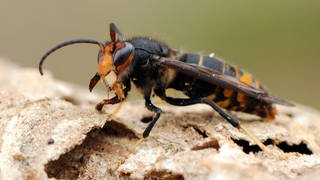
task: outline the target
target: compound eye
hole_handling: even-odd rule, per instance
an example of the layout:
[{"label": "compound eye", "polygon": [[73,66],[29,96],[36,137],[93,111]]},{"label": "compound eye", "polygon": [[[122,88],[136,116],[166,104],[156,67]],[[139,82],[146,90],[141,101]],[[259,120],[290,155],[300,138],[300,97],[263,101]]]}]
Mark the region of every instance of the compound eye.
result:
[{"label": "compound eye", "polygon": [[121,65],[125,63],[126,61],[130,59],[129,56],[134,52],[134,48],[133,45],[127,42],[124,42],[123,47],[118,49],[117,51],[117,48],[113,56],[113,63],[116,67]]}]

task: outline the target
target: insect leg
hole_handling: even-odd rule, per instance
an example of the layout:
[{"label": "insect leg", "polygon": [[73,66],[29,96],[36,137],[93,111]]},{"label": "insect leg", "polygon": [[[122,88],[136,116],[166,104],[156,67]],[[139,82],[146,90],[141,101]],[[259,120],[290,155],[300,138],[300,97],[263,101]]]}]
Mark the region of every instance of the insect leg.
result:
[{"label": "insect leg", "polygon": [[[101,101],[101,102],[96,105],[95,109],[100,112],[102,109],[104,105],[112,104],[116,104],[121,102],[124,101],[120,99],[116,96],[114,97],[109,99],[105,99]],[[125,98],[127,97],[129,90],[130,92],[131,86],[130,81],[126,81],[125,84],[124,94]]]},{"label": "insect leg", "polygon": [[242,125],[240,125],[240,122],[236,119],[229,115],[225,112],[211,100],[205,98],[201,98],[202,103],[208,104],[209,105],[214,109],[225,119],[235,127],[241,130],[254,142],[258,145],[261,150],[279,158],[280,159],[286,159],[287,156],[283,155],[279,155],[275,153],[269,149],[258,139],[248,130]]},{"label": "insect leg", "polygon": [[111,104],[116,104],[122,101],[123,100],[119,99],[116,95],[115,97],[109,99],[105,99],[101,101],[101,102],[96,105],[95,109],[100,112],[102,109],[104,105]]},{"label": "insect leg", "polygon": [[226,120],[232,125],[237,128],[240,128],[240,124],[239,120],[236,119],[228,114],[218,106],[212,101],[206,98],[200,98],[200,102],[206,104],[210,106],[216,111]]},{"label": "insect leg", "polygon": [[160,89],[155,90],[155,91],[158,96],[170,104],[178,106],[186,106],[196,104],[200,104],[200,103],[209,105],[210,106],[215,110],[225,119],[231,124],[235,127],[241,130],[259,146],[261,150],[279,158],[280,159],[285,159],[289,156],[292,156],[290,155],[279,155],[273,152],[269,149],[258,139],[248,130],[243,126],[240,124],[239,120],[236,119],[229,115],[225,112],[211,100],[204,98],[196,98],[188,99],[178,98],[174,98],[166,96],[165,91]]},{"label": "insect leg", "polygon": [[90,81],[89,87],[90,93],[92,90],[98,82],[100,80],[100,76],[97,72],[92,78]]},{"label": "insect leg", "polygon": [[216,111],[226,120],[232,125],[237,128],[241,127],[240,126],[240,122],[239,121],[228,114],[218,106],[212,101],[208,99],[204,98],[196,98],[188,99],[178,98],[174,98],[166,96],[165,92],[160,90],[161,91],[155,91],[160,97],[161,98],[170,104],[178,106],[185,106],[197,104],[206,104],[210,106]]},{"label": "insect leg", "polygon": [[161,109],[152,104],[151,99],[150,101],[150,96],[146,97],[145,98],[145,105],[147,109],[156,113],[153,117],[151,122],[150,122],[145,130],[144,129],[143,136],[144,138],[148,136],[149,136],[150,133],[155,124],[159,118],[162,111]]}]

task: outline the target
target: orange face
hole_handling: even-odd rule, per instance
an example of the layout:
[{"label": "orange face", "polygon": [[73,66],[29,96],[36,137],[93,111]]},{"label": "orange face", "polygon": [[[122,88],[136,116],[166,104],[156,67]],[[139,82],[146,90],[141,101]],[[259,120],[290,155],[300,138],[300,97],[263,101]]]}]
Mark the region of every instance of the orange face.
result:
[{"label": "orange face", "polygon": [[112,53],[112,48],[111,44],[107,46],[102,50],[102,55],[100,59],[99,58],[98,73],[99,73],[101,77],[105,76],[111,71],[113,62],[112,56],[111,51]]},{"label": "orange face", "polygon": [[99,62],[98,69],[98,73],[99,71],[100,76],[104,76],[108,74],[111,71],[112,67],[112,58],[111,54],[107,53],[105,53],[101,58]]},{"label": "orange face", "polygon": [[97,45],[100,49],[98,63],[98,73],[94,75],[90,81],[89,88],[90,92],[94,87],[100,79],[106,86],[108,91],[113,90],[119,99],[124,99],[123,85],[122,81],[119,77],[119,74],[123,73],[130,63],[133,56],[134,46],[128,42],[124,41],[118,41],[116,38],[117,35],[122,36],[122,34],[113,22],[109,25],[110,30],[110,34],[111,42],[106,43],[102,43],[98,41],[89,39],[77,39],[63,42],[57,45],[49,50],[45,54],[41,59],[39,63],[39,71],[42,76],[43,74],[42,66],[44,62],[49,55],[59,49],[69,45],[78,44],[92,44]]},{"label": "orange face", "polygon": [[119,99],[123,99],[125,98],[123,90],[123,86],[122,82],[118,80],[118,73],[113,66],[113,58],[112,54],[113,48],[113,43],[111,43],[106,46],[105,47],[103,51],[102,49],[102,55],[99,60],[98,71],[99,74],[103,83],[108,89],[108,91],[111,90],[114,92]]}]

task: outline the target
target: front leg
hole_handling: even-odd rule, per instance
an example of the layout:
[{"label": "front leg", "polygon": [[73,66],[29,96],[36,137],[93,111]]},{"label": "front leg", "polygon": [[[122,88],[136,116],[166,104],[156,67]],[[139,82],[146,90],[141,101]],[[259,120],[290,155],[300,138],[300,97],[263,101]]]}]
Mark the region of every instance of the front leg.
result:
[{"label": "front leg", "polygon": [[124,100],[119,99],[117,96],[114,97],[109,99],[105,99],[101,101],[101,102],[96,105],[95,109],[100,112],[102,109],[104,105],[112,104],[116,104]]},{"label": "front leg", "polygon": [[[100,112],[102,109],[104,105],[112,104],[116,104],[121,102],[125,100],[126,99],[121,99],[116,96],[114,97],[109,99],[105,99],[101,101],[101,102],[96,105],[95,109]],[[127,81],[125,84],[124,94],[125,98],[127,97],[129,90],[130,92],[131,86],[130,81]]]}]

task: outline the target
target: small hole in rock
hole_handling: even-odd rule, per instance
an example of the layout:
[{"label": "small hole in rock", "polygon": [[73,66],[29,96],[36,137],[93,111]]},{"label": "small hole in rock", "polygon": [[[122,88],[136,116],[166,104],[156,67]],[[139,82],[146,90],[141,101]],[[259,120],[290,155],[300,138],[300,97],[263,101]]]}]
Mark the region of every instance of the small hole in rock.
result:
[{"label": "small hole in rock", "polygon": [[274,144],[274,141],[273,140],[269,138],[268,140],[267,138],[267,140],[262,143],[267,146],[268,145]]},{"label": "small hole in rock", "polygon": [[241,146],[243,151],[248,154],[251,152],[256,153],[262,150],[256,145],[250,145],[248,141],[240,139],[239,140],[235,139],[232,138],[233,141],[239,146]]},{"label": "small hole in rock", "polygon": [[140,120],[142,121],[140,122],[147,123],[151,122],[153,117],[151,116],[145,116],[147,117],[144,117]]},{"label": "small hole in rock", "polygon": [[54,144],[54,139],[53,138],[49,138],[47,141],[48,146],[49,145]]},{"label": "small hole in rock", "polygon": [[[290,145],[285,141],[283,141],[275,145],[279,148],[284,152],[288,153],[291,152],[296,152],[301,154],[305,154],[309,155],[312,154],[312,151],[308,148],[306,144],[302,142],[300,144],[296,144]],[[249,145],[249,142],[245,140],[241,139],[237,140],[232,138],[232,139],[237,145],[241,146],[244,152],[248,154],[251,152],[256,153],[260,151],[261,151],[260,147],[256,145]],[[275,141],[271,139],[268,139],[262,143],[265,145],[275,144]]]},{"label": "small hole in rock", "polygon": [[277,143],[277,147],[278,147],[284,151],[285,152],[297,152],[301,154],[305,154],[310,155],[312,154],[312,151],[308,148],[306,144],[302,142],[300,144],[296,144],[290,145],[286,142],[284,142],[286,141],[282,142],[278,144]]},{"label": "small hole in rock", "polygon": [[199,127],[193,126],[194,130],[202,136],[203,138],[207,138],[208,136],[205,130],[200,129]]},{"label": "small hole in rock", "polygon": [[[82,176],[88,166],[87,165],[95,161],[97,165],[91,170],[97,170],[102,159],[109,159],[101,164],[105,164],[108,168],[104,170],[104,172],[99,172],[106,176],[107,172],[112,172],[110,174],[114,173],[113,164],[116,162],[120,162],[129,152],[128,150],[130,145],[131,145],[139,139],[133,131],[123,124],[113,120],[106,122],[103,128],[99,128],[93,129],[87,133],[86,137],[81,144],[77,145],[71,150],[60,155],[58,159],[49,161],[45,166],[45,170],[49,178],[62,179],[77,179]],[[111,179],[107,177],[103,179]]]},{"label": "small hole in rock", "polygon": [[85,157],[83,155],[79,158],[79,162],[82,164],[84,164],[85,161]]},{"label": "small hole in rock", "polygon": [[[239,140],[235,139],[232,138],[232,139],[237,145],[241,146],[244,152],[248,154],[251,152],[256,153],[260,151],[261,151],[260,147],[256,145],[250,145],[248,141],[240,139]],[[275,144],[274,143],[274,141],[272,139],[268,139],[262,143],[265,145]]]}]

